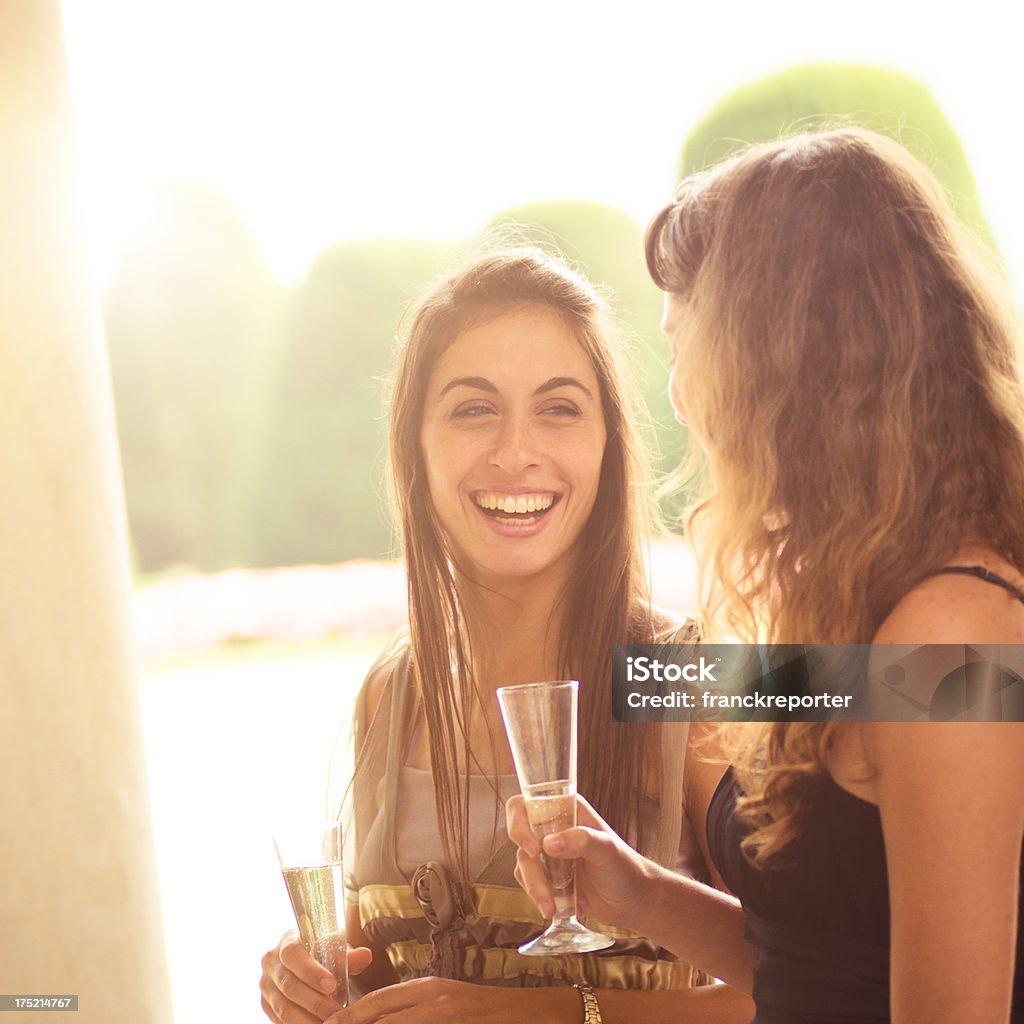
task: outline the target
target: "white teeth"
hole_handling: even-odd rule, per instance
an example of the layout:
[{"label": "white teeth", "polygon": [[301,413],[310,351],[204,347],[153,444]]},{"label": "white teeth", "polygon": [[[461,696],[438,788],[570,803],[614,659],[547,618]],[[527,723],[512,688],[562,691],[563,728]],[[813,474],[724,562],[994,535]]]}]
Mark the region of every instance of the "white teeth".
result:
[{"label": "white teeth", "polygon": [[554,501],[554,496],[549,494],[545,495],[541,494],[526,496],[503,496],[492,493],[481,493],[476,496],[475,500],[479,507],[489,510],[521,515],[534,512],[543,512],[550,508]]}]

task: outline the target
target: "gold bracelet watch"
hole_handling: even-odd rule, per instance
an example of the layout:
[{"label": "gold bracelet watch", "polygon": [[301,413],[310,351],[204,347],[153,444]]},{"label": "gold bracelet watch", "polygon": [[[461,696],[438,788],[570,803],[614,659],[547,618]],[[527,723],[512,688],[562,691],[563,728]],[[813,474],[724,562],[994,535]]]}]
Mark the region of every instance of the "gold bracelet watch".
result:
[{"label": "gold bracelet watch", "polygon": [[592,987],[583,985],[577,985],[572,986],[579,991],[582,999],[584,1015],[583,1016],[583,1024],[602,1024],[602,1018],[597,998]]}]

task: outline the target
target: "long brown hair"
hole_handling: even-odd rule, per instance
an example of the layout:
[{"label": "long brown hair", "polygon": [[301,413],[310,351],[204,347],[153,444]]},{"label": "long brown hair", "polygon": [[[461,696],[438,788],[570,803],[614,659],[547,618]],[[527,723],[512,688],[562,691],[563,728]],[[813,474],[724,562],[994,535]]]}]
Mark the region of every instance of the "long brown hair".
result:
[{"label": "long brown hair", "polygon": [[[852,126],[758,145],[687,180],[647,229],[648,268],[658,285],[687,304],[677,354],[687,373],[686,416],[708,450],[712,494],[690,514],[689,526],[707,546],[711,581],[707,589],[707,619],[741,638],[790,643],[868,643],[898,601],[928,572],[942,566],[968,541],[983,543],[1017,568],[1024,567],[1024,411],[1016,348],[1016,327],[1004,283],[981,248],[957,220],[933,175],[894,141]],[[796,834],[808,774],[822,771],[834,731],[829,726],[773,724],[740,757],[747,815],[758,828],[747,847],[766,859]]]},{"label": "long brown hair", "polygon": [[549,308],[561,316],[589,357],[598,379],[607,436],[595,506],[584,529],[576,571],[562,600],[564,627],[559,654],[561,676],[581,679],[580,789],[626,834],[636,831],[643,785],[646,730],[611,722],[610,645],[617,642],[651,642],[655,627],[646,590],[640,547],[642,533],[649,524],[643,461],[633,419],[640,407],[624,364],[621,340],[607,305],[584,278],[541,248],[520,246],[475,254],[456,272],[435,285],[415,303],[407,317],[394,376],[390,413],[390,471],[407,572],[412,675],[421,697],[428,732],[438,820],[446,856],[467,882],[469,733],[468,710],[477,696],[465,620],[466,607],[454,573],[455,557],[431,504],[420,442],[426,384],[437,360],[461,331],[515,308],[533,305]]}]

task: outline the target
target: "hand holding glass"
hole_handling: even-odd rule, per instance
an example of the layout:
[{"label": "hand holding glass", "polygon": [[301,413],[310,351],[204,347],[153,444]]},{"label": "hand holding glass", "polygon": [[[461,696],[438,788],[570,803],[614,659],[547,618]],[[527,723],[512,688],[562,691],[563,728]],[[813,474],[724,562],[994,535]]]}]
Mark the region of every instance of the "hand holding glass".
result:
[{"label": "hand holding glass", "polygon": [[[576,825],[577,722],[578,680],[546,682],[498,688],[497,694],[530,824],[538,839]],[[610,947],[614,940],[583,925],[577,917],[574,861],[551,859],[541,855],[553,891],[555,913],[547,930],[536,939],[520,947],[518,952],[524,955],[546,956],[594,951]]]},{"label": "hand holding glass", "polygon": [[347,948],[345,928],[345,901],[342,858],[342,826],[338,822],[322,827],[299,828],[276,832],[274,839],[284,879],[292,905],[301,940],[313,958],[333,975],[339,984],[331,997],[343,1006],[348,1004]]}]

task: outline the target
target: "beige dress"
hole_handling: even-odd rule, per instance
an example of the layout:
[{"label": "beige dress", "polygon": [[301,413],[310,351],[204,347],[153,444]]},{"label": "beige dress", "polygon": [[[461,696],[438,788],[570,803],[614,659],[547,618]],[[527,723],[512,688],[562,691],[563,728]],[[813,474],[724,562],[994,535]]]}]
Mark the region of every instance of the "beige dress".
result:
[{"label": "beige dress", "polygon": [[[611,948],[584,956],[523,957],[516,948],[540,933],[546,924],[514,879],[515,848],[505,833],[504,800],[519,790],[514,776],[470,776],[470,873],[475,883],[464,893],[443,862],[430,773],[404,764],[413,702],[409,684],[408,648],[395,655],[373,720],[368,726],[353,784],[355,859],[350,884],[368,940],[386,950],[401,981],[434,975],[493,985],[529,987],[578,983],[600,988],[679,989],[706,982],[704,976],[640,935],[599,926],[617,940]],[[681,813],[686,725],[668,725],[662,731],[661,804],[650,800],[645,828],[656,829],[655,860],[691,874],[701,861],[694,837]],[[366,713],[361,692],[356,714]]]}]

